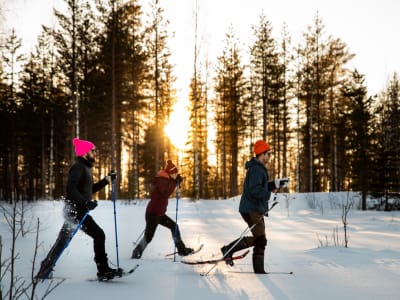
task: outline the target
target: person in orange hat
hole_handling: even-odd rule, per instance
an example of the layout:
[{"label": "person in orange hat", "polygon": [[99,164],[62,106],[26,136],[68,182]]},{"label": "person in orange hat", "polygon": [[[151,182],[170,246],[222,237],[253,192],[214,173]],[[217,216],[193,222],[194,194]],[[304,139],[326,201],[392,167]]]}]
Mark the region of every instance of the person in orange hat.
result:
[{"label": "person in orange hat", "polygon": [[266,273],[264,269],[264,254],[267,241],[265,231],[265,225],[263,216],[267,216],[268,212],[268,202],[271,195],[271,191],[281,188],[287,187],[289,182],[289,178],[279,178],[269,182],[268,170],[266,166],[269,161],[271,154],[271,148],[269,144],[262,140],[257,140],[254,145],[254,154],[256,155],[246,162],[245,167],[247,171],[244,182],[243,191],[240,201],[239,208],[240,214],[251,230],[253,236],[247,236],[241,237],[222,247],[221,251],[226,259],[227,264],[233,266],[233,260],[231,260],[233,253],[240,250],[248,248],[253,246],[253,258],[252,260],[254,273]]},{"label": "person in orange hat", "polygon": [[95,162],[95,145],[89,141],[74,138],[72,142],[75,149],[76,159],[69,170],[67,184],[67,191],[64,209],[64,216],[65,220],[57,239],[45,258],[41,263],[40,269],[35,277],[37,279],[47,279],[52,272],[55,264],[57,260],[66,246],[76,226],[83,220],[81,228],[86,234],[93,238],[94,254],[94,259],[98,270],[97,275],[99,279],[113,279],[116,275],[121,273],[123,270],[117,270],[109,267],[108,263],[107,254],[105,250],[105,235],[102,229],[87,212],[96,208],[98,202],[92,200],[92,194],[102,189],[116,177],[116,173],[112,171],[105,177],[97,183],[93,182],[92,173],[92,168]]},{"label": "person in orange hat", "polygon": [[175,241],[179,256],[185,256],[191,254],[194,250],[191,248],[187,248],[182,240],[180,232],[175,222],[169,217],[166,214],[169,196],[172,194],[176,187],[181,181],[181,177],[178,173],[178,168],[173,164],[171,160],[168,160],[164,170],[160,170],[152,180],[151,199],[147,205],[145,214],[146,226],[144,231],[144,235],[141,240],[133,250],[131,258],[134,259],[138,259],[142,257],[143,252],[152,239],[159,224],[169,229]]}]

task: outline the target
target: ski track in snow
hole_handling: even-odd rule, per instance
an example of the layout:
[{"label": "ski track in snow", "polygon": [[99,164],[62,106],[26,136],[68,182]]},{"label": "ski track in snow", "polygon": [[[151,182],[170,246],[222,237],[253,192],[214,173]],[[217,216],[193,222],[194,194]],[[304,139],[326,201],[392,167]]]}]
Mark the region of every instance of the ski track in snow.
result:
[{"label": "ski track in snow", "polygon": [[[333,236],[336,229],[339,242],[343,242],[343,228],[340,208],[308,209],[307,200],[296,194],[291,200],[289,207],[285,206],[285,198],[280,198],[280,204],[271,211],[269,217],[265,218],[268,243],[266,252],[265,267],[267,271],[278,272],[294,271],[293,275],[280,274],[256,275],[252,273],[251,252],[246,258],[236,261],[234,267],[226,266],[222,261],[207,277],[199,276],[211,268],[210,264],[193,266],[180,263],[181,258],[177,255],[176,262],[165,258],[165,254],[172,252],[174,247],[170,232],[161,226],[157,228],[156,234],[140,260],[131,260],[130,256],[137,238],[142,232],[145,225],[144,214],[147,201],[118,201],[117,210],[118,246],[120,266],[128,270],[138,263],[140,267],[132,275],[107,282],[90,281],[96,277],[96,269],[93,259],[92,240],[81,231],[77,234],[56,265],[54,277],[67,279],[46,299],[79,299],[89,296],[94,299],[167,299],[183,300],[192,299],[360,299],[398,299],[398,280],[400,276],[400,212],[384,212],[351,210],[348,217],[349,248],[333,245]],[[239,236],[247,228],[238,211],[239,197],[226,200],[202,200],[197,202],[181,199],[179,203],[178,220],[183,239],[187,246],[197,247],[204,242],[204,248],[189,259],[209,259],[221,256],[220,248]],[[62,223],[62,202],[40,201],[31,205],[25,219],[30,220],[26,226],[34,226],[37,216],[41,221],[40,241],[36,269],[55,240]],[[100,201],[98,207],[90,213],[106,233],[106,248],[111,262],[116,264],[116,254],[113,203],[109,201]],[[34,234],[30,233],[17,239],[19,258],[16,265],[16,274],[29,281],[33,256]],[[2,215],[0,231],[3,242],[3,259],[9,256],[11,242],[9,229]],[[175,220],[175,199],[171,198],[167,214]],[[48,281],[38,285],[38,295],[42,293],[47,286]],[[1,282],[3,290],[8,289],[8,276]],[[320,242],[329,243],[329,247],[321,247]]]}]

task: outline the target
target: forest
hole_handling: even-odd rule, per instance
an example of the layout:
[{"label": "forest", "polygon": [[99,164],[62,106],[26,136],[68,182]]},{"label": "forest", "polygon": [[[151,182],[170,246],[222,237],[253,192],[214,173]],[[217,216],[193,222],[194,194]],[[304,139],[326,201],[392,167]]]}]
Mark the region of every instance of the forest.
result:
[{"label": "forest", "polygon": [[[297,45],[292,45],[290,32],[284,27],[279,38],[274,37],[272,24],[262,12],[249,31],[253,44],[244,46],[231,26],[226,33],[224,43],[215,65],[209,65],[207,59],[197,55],[200,41],[186,47],[194,55],[188,98],[189,103],[190,127],[185,148],[179,149],[171,143],[164,129],[178,100],[174,84],[177,78],[170,57],[169,39],[171,35],[161,2],[150,0],[150,9],[145,12],[140,1],[102,0],[65,0],[66,11],[53,10],[58,22],[53,28],[42,26],[34,51],[24,54],[21,40],[12,29],[1,42],[0,77],[0,199],[4,201],[23,200],[56,199],[64,195],[68,169],[74,158],[72,139],[78,137],[92,141],[98,150],[98,157],[93,174],[99,180],[112,169],[118,172],[116,188],[117,199],[140,199],[148,196],[152,178],[168,158],[178,162],[183,181],[181,195],[193,199],[224,199],[240,194],[245,171],[244,164],[252,155],[252,144],[259,139],[267,140],[274,151],[268,168],[270,178],[287,177],[291,179],[289,192],[360,191],[364,210],[368,194],[385,200],[385,209],[389,209],[388,199],[400,193],[400,136],[399,79],[396,72],[378,95],[369,95],[364,75],[346,66],[357,55],[351,52],[345,42],[326,33],[323,18],[317,13],[303,33],[302,41]],[[106,190],[95,197],[106,199],[110,190]]]}]

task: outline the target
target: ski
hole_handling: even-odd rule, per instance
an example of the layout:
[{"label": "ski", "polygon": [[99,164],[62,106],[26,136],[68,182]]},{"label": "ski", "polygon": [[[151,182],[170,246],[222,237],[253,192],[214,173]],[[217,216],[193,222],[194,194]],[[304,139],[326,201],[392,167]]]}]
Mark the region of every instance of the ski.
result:
[{"label": "ski", "polygon": [[97,279],[95,280],[89,280],[92,281],[96,281],[104,282],[111,281],[115,279],[125,277],[130,275],[134,273],[135,271],[139,266],[139,264],[136,264],[133,268],[127,271],[122,270],[124,269],[119,268],[116,275],[112,278],[108,278],[107,276],[97,276]]},{"label": "ski", "polygon": [[246,256],[249,252],[249,249],[241,254],[236,256],[231,257],[233,258],[224,257],[215,259],[203,260],[190,261],[184,260],[181,261],[182,263],[191,265],[210,264],[216,264],[220,262],[234,260],[242,259],[246,257]]},{"label": "ski", "polygon": [[[186,256],[197,254],[196,253],[200,252],[204,245],[205,244],[201,244],[198,248],[194,249],[193,252],[192,252]],[[175,252],[169,253],[164,256],[168,258],[175,255],[179,253],[177,251]]]},{"label": "ski", "polygon": [[243,274],[247,274],[264,275],[292,275],[295,273],[292,271],[273,271],[267,272],[264,274],[255,274],[254,272],[246,271],[235,271],[231,270],[233,271],[229,271],[229,273]]}]

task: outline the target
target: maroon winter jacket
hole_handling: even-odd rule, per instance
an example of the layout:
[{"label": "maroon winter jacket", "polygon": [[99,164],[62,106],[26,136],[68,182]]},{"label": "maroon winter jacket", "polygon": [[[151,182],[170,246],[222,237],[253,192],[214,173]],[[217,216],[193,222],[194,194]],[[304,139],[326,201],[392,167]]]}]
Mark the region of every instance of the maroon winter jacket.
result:
[{"label": "maroon winter jacket", "polygon": [[167,209],[168,201],[169,197],[174,190],[176,186],[176,182],[171,178],[169,176],[164,170],[160,170],[153,179],[152,184],[151,199],[148,204],[146,209],[146,213],[155,214],[159,216],[165,215]]}]

